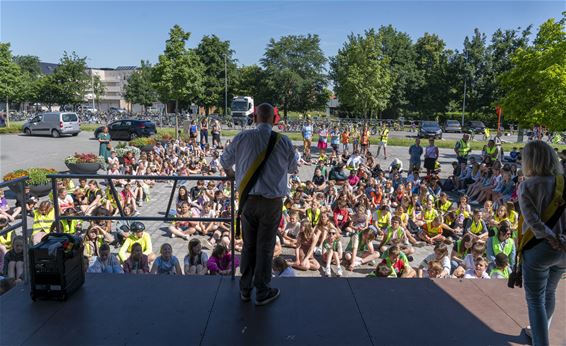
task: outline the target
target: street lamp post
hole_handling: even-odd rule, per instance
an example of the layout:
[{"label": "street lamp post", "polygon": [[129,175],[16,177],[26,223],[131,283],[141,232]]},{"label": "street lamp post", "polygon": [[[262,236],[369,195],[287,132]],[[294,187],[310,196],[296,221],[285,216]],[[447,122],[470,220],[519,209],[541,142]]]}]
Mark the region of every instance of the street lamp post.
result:
[{"label": "street lamp post", "polygon": [[227,77],[228,79],[227,72],[227,56],[225,52],[224,57],[224,68],[225,76],[224,80],[225,84],[224,103],[224,114],[225,120],[227,117]]},{"label": "street lamp post", "polygon": [[91,70],[91,81],[92,95],[91,93],[92,99],[92,110],[94,113],[95,105],[95,98],[94,81],[94,75],[92,67],[91,66],[90,72]]}]

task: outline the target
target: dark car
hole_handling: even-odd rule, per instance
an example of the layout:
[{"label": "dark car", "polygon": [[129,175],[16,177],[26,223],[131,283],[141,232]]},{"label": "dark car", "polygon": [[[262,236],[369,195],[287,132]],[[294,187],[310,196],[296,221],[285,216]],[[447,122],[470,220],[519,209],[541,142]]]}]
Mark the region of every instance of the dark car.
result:
[{"label": "dark car", "polygon": [[462,129],[459,121],[455,120],[446,120],[443,130],[445,133],[454,132],[456,133],[461,132]]},{"label": "dark car", "polygon": [[424,138],[428,138],[432,137],[440,139],[442,139],[442,130],[439,125],[438,122],[434,121],[422,121],[419,128],[418,136]]},{"label": "dark car", "polygon": [[[112,140],[132,140],[138,137],[148,137],[156,134],[156,127],[154,122],[143,120],[119,120],[113,122],[108,125],[110,135]],[[104,127],[98,127],[94,132],[95,138],[98,138],[99,133],[101,133]]]},{"label": "dark car", "polygon": [[480,134],[484,133],[486,127],[482,121],[468,121],[467,123],[466,121],[464,128],[463,127],[463,132]]}]

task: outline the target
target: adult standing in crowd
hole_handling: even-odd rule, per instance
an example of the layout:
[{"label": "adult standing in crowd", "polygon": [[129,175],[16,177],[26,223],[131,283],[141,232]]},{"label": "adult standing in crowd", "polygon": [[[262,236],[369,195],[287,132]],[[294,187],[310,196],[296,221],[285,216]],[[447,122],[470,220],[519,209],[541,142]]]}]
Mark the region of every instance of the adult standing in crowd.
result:
[{"label": "adult standing in crowd", "polygon": [[111,139],[108,127],[104,126],[102,132],[98,135],[99,149],[99,156],[103,156],[104,157],[104,161],[107,162],[110,150],[111,150],[111,143],[110,145]]},{"label": "adult standing in crowd", "polygon": [[528,143],[523,150],[523,172],[528,178],[519,186],[519,202],[524,221],[522,229],[523,238],[521,242],[523,280],[528,308],[530,328],[526,327],[526,333],[532,337],[533,345],[540,346],[549,345],[549,328],[555,305],[555,293],[561,277],[566,270],[566,213],[564,209],[564,180],[563,171],[555,151],[547,144],[541,141],[534,141]]},{"label": "adult standing in crowd", "polygon": [[468,164],[467,163],[468,159],[468,156],[471,151],[471,147],[469,142],[469,138],[470,138],[469,134],[465,133],[463,136],[463,138],[458,141],[455,145],[454,150],[457,156],[458,162],[459,164],[464,163]]},{"label": "adult standing in crowd", "polygon": [[241,263],[240,296],[242,301],[246,302],[251,300],[251,290],[256,287],[256,305],[265,305],[276,299],[280,293],[279,289],[270,287],[272,272],[272,260],[278,227],[282,216],[283,197],[288,194],[287,174],[297,172],[297,160],[292,142],[284,135],[276,134],[277,139],[271,153],[267,158],[255,184],[249,182],[255,167],[259,162],[258,157],[263,156],[271,138],[274,119],[274,109],[270,104],[264,103],[257,107],[253,120],[258,124],[255,129],[244,131],[235,136],[232,143],[226,147],[220,161],[228,176],[235,176],[237,187],[242,190],[244,184],[250,184],[251,188],[246,201],[241,210],[244,243],[242,252]]}]

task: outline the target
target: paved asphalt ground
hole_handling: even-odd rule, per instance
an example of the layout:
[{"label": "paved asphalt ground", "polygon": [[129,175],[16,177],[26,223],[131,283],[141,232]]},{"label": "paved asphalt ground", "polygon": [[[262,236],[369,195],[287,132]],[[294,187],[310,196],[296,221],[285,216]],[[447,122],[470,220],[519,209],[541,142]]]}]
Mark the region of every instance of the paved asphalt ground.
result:
[{"label": "paved asphalt ground", "polygon": [[[15,169],[20,168],[40,167],[53,168],[62,172],[68,171],[63,161],[65,157],[76,152],[98,152],[98,144],[92,137],[92,132],[82,132],[76,137],[51,138],[47,137],[29,137],[22,135],[0,135],[0,174],[5,174]],[[167,233],[168,224],[157,222],[149,222],[145,224],[153,239],[154,252],[158,253],[160,245],[167,241],[173,245],[173,252],[181,261],[187,253],[187,242],[178,238],[170,238]],[[151,191],[151,201],[139,209],[144,216],[164,214],[171,189],[167,183],[158,183]],[[392,159],[396,157],[402,159],[404,167],[408,167],[408,147],[388,147],[388,161],[383,160],[383,155],[378,159],[382,166],[388,166]],[[446,167],[443,176],[450,167],[449,163],[455,159],[453,150],[448,149],[440,149],[440,160],[442,167]],[[425,256],[432,252],[432,248],[427,246],[422,248],[416,248],[413,266],[417,266]],[[304,181],[312,178],[314,166],[301,166],[300,171],[300,178]],[[344,271],[344,275],[352,277],[364,275],[371,270],[367,266],[352,272]],[[290,249],[284,249],[284,255],[289,258],[295,253]],[[320,276],[321,272],[299,273],[306,276]],[[371,146],[370,151],[375,154],[376,146]],[[348,239],[344,239],[345,246]],[[28,223],[31,227],[31,218]]]}]

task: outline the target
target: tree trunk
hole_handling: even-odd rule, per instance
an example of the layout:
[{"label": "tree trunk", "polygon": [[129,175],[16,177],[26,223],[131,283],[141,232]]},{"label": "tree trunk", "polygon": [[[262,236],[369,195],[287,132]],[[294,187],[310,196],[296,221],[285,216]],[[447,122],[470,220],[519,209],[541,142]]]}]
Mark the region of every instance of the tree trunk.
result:
[{"label": "tree trunk", "polygon": [[178,100],[175,100],[175,133],[176,137],[174,138],[178,139],[179,138],[179,134],[178,117]]},{"label": "tree trunk", "polygon": [[9,127],[10,125],[10,121],[9,104],[9,100],[7,96],[6,98],[6,108],[5,106],[6,112],[6,117],[5,124],[6,122],[6,127]]}]

